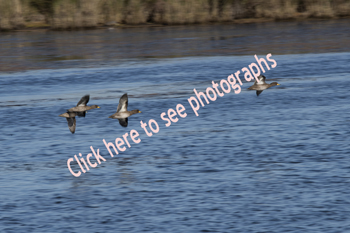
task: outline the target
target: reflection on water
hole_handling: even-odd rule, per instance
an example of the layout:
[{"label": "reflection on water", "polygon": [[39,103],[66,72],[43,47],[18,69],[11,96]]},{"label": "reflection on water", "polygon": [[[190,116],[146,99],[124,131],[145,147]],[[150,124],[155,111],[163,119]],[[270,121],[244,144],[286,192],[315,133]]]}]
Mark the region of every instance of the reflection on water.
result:
[{"label": "reflection on water", "polygon": [[[0,34],[1,70],[39,69],[22,72],[1,72],[0,77],[0,129],[0,232],[257,232],[350,232],[349,216],[350,208],[348,191],[349,187],[350,122],[348,85],[350,48],[347,40],[349,20],[330,21],[265,23],[261,24],[116,29],[112,31],[44,32],[21,32]],[[257,97],[254,91],[246,90],[252,84],[243,82],[242,92],[236,95],[232,92],[201,108],[197,118],[186,100],[194,94],[193,89],[204,91],[213,81],[218,81],[255,61],[254,55],[272,53],[278,67],[265,72],[268,82],[277,81],[281,86],[270,88]],[[72,176],[67,167],[67,159],[80,153],[84,156],[91,152],[90,147],[98,148],[106,161],[77,178]],[[84,94],[90,94],[90,104],[97,104],[102,108],[87,113],[86,117],[77,119],[78,126],[74,136],[68,131],[66,120],[57,116],[76,104]],[[102,140],[112,142],[132,129],[139,131],[141,141],[111,159]],[[143,112],[130,118],[126,129],[107,117],[115,112],[120,96],[128,92],[130,109],[138,108]],[[188,115],[167,127],[159,115],[180,103],[185,106]],[[140,127],[140,120],[147,123],[151,118],[159,123],[159,132],[149,138]]]},{"label": "reflection on water", "polygon": [[313,21],[299,22],[276,22],[236,25],[205,25],[139,28],[117,28],[113,30],[96,30],[69,32],[48,31],[4,33],[0,36],[0,60],[1,64],[0,71],[31,69],[66,68],[71,67],[99,67],[113,61],[113,66],[125,59],[139,58],[143,59],[152,58],[167,58],[197,56],[212,56],[222,55],[226,56],[239,55],[264,54],[270,53],[275,54],[290,54],[336,52],[348,51],[350,46],[347,40],[350,34],[349,19],[342,20]]}]

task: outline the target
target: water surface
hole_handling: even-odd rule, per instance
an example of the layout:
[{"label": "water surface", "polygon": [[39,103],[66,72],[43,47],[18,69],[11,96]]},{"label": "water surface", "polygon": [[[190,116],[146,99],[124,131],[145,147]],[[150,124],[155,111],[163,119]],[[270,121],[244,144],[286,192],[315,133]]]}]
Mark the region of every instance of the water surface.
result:
[{"label": "water surface", "polygon": [[[350,75],[349,20],[330,21],[265,23],[261,24],[143,28],[66,32],[15,32],[0,35],[1,50],[0,99],[1,128],[0,141],[0,232],[280,232],[350,232],[349,158],[350,150],[350,125],[348,82]],[[200,109],[196,117],[186,99],[194,95],[193,89],[204,92],[207,87],[255,61],[254,54],[263,57],[269,52],[277,62],[277,67],[265,72],[268,82],[278,81],[281,85],[265,91],[258,97],[247,89],[252,83],[243,82],[241,94],[228,93]],[[99,150],[106,161],[77,178],[71,175],[67,167],[67,160],[80,153],[84,156],[91,152],[90,145]],[[65,119],[57,116],[76,104],[85,93],[91,95],[89,104],[98,104],[102,108],[90,110],[85,118],[78,118],[76,134],[70,133]],[[102,140],[111,142],[133,129],[140,133],[141,143],[130,143],[130,148],[111,158]],[[128,128],[121,127],[117,121],[107,117],[116,111],[119,99],[124,92],[129,94],[129,109],[139,108],[143,113],[130,116]],[[180,103],[185,105],[187,116],[167,128],[159,115]],[[140,127],[140,121],[147,122],[152,118],[159,123],[159,132],[149,138]],[[79,168],[75,163],[72,167],[76,172]]]}]

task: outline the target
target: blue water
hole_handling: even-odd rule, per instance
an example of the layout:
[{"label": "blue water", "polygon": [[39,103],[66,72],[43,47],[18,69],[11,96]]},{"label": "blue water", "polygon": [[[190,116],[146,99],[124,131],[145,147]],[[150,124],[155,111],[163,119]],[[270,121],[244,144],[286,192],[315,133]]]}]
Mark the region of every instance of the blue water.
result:
[{"label": "blue water", "polygon": [[[0,232],[278,232],[350,232],[350,196],[349,192],[350,164],[350,116],[349,112],[350,48],[346,46],[348,31],[337,31],[350,20],[300,23],[285,22],[235,26],[227,25],[175,27],[147,29],[135,28],[111,31],[49,32],[23,32],[0,34],[2,45],[3,54],[13,52],[12,58],[1,55],[2,60],[10,59],[9,66],[0,73],[0,128]],[[277,67],[266,71],[267,83],[275,81],[282,84],[264,91],[259,97],[247,89],[251,84],[244,81],[239,94],[229,93],[200,109],[196,117],[187,100],[194,95],[193,89],[201,91],[255,61],[254,54],[264,58],[269,52],[277,62]],[[90,50],[75,46],[70,53],[59,49],[61,45],[41,45],[43,51],[36,50],[37,43],[24,45],[25,51],[36,55],[21,57],[14,45],[41,36],[45,42],[58,37],[60,33],[73,37],[95,34],[99,39],[86,39],[85,43],[95,42],[93,49],[106,56],[99,59],[97,52],[89,58],[79,56]],[[81,153],[84,157],[91,152],[90,145],[107,160],[75,178],[67,169],[67,160]],[[76,134],[70,133],[65,119],[57,116],[75,105],[86,94],[90,94],[90,105],[97,104],[102,108],[89,110],[85,118],[77,118]],[[229,54],[211,47],[231,44],[241,48],[251,46],[255,33],[260,34],[270,28],[281,43],[258,37],[256,43],[265,46],[256,52],[248,50],[242,54]],[[139,131],[141,143],[130,142],[131,147],[111,158],[102,140],[112,142],[133,129]],[[128,128],[121,127],[116,119],[107,118],[116,111],[120,96],[125,93],[129,94],[129,110],[140,109],[142,113],[130,116]],[[170,45],[178,46],[176,41],[189,40],[188,44],[206,47],[207,54],[188,53],[180,45],[177,49],[157,50],[168,37],[172,38]],[[167,127],[159,115],[181,103],[188,115]],[[113,46],[100,43],[101,39],[112,38],[113,33],[123,43],[142,47],[139,53],[132,46],[132,53],[120,51],[114,56]],[[206,36],[212,32],[234,34],[233,27],[247,37],[247,41],[241,40],[239,45],[235,44],[236,37],[214,38]],[[140,126],[140,121],[147,122],[153,118],[159,125],[159,132],[149,138]],[[317,28],[319,35],[326,34],[322,40],[312,42],[313,34],[302,34],[310,28]],[[52,60],[38,60],[36,56],[46,57],[50,51],[57,51]],[[288,38],[300,38],[301,47],[293,47]],[[128,34],[137,34],[139,39],[126,40]],[[144,57],[144,50],[157,54],[151,57]],[[73,171],[79,171],[79,166],[72,162]],[[139,46],[138,41],[149,41]],[[151,40],[152,31],[157,37]],[[205,41],[199,33],[205,33]]]}]

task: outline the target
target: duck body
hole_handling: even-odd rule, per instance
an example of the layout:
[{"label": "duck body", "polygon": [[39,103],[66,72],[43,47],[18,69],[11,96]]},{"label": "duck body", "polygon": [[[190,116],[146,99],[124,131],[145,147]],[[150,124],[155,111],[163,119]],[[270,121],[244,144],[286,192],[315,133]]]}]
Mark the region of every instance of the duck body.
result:
[{"label": "duck body", "polygon": [[258,77],[259,81],[255,81],[253,85],[247,89],[252,90],[256,90],[256,93],[258,97],[262,92],[262,91],[267,89],[273,86],[280,85],[280,84],[276,82],[271,82],[273,83],[269,84],[265,82],[266,78],[265,76],[261,75]]},{"label": "duck body", "polygon": [[127,110],[128,104],[128,97],[126,92],[120,99],[119,102],[116,113],[112,114],[114,115],[109,116],[109,118],[116,119],[118,119],[121,126],[126,127],[127,127],[128,123],[128,117],[129,117],[134,114],[140,113],[142,112],[137,109],[130,111]]},{"label": "duck body", "polygon": [[58,116],[68,118],[72,118],[78,115],[76,114],[78,113],[72,112],[68,112],[64,113]]},{"label": "duck body", "polygon": [[67,112],[83,112],[87,111],[91,109],[100,108],[98,105],[93,105],[91,106],[78,106],[68,109]]},{"label": "duck body", "polygon": [[131,110],[133,111],[117,112],[114,114],[108,117],[111,118],[116,119],[120,119],[127,118],[134,114],[139,113],[141,113],[141,111],[137,110]]}]

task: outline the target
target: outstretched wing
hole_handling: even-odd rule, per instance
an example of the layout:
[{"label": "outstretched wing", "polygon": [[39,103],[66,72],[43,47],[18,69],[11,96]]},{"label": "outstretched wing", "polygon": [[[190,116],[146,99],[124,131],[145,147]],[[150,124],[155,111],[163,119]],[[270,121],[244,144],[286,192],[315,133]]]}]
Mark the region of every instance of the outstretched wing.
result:
[{"label": "outstretched wing", "polygon": [[127,111],[128,103],[128,97],[126,92],[120,99],[119,102],[117,110],[117,112],[122,112]]},{"label": "outstretched wing", "polygon": [[86,106],[89,101],[89,95],[85,95],[85,97],[84,95],[78,103],[77,106]]},{"label": "outstretched wing", "polygon": [[266,77],[263,75],[259,75],[258,78],[259,82],[258,82],[255,80],[254,84],[265,84]]},{"label": "outstretched wing", "polygon": [[121,126],[126,127],[128,126],[128,118],[120,118],[122,119],[118,119]]},{"label": "outstretched wing", "polygon": [[75,117],[71,117],[73,118],[66,118],[68,123],[69,130],[70,130],[72,134],[74,134],[76,127],[76,121]]},{"label": "outstretched wing", "polygon": [[258,96],[264,91],[260,90],[262,91],[256,91],[257,96]]}]

